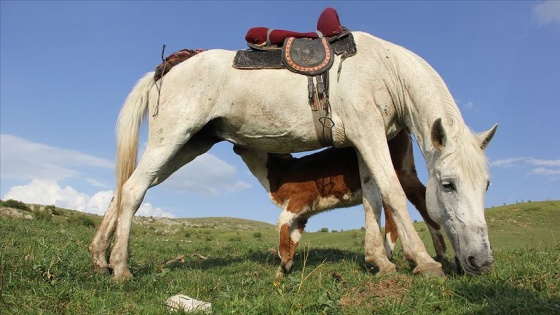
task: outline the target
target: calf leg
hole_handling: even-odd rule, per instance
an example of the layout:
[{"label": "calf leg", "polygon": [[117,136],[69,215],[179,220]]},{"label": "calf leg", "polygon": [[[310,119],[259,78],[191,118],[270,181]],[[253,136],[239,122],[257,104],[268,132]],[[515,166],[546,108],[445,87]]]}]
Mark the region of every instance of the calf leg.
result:
[{"label": "calf leg", "polygon": [[392,210],[383,202],[383,207],[385,215],[385,242],[384,242],[386,253],[388,259],[392,259],[392,258],[398,237],[397,227],[393,218]]},{"label": "calf leg", "polygon": [[279,239],[278,254],[281,260],[281,268],[282,272],[286,273],[290,272],[293,266],[293,260],[296,249],[299,243],[307,221],[307,218],[303,218],[298,215],[288,211],[284,210],[280,216],[278,224],[279,228]]}]

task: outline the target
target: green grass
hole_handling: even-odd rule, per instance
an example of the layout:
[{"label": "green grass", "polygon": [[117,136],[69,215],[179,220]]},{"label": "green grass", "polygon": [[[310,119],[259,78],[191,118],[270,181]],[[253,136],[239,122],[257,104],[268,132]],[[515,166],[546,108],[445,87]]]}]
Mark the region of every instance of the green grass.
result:
[{"label": "green grass", "polygon": [[[135,277],[122,283],[114,283],[109,276],[95,274],[87,248],[95,232],[88,222],[100,223],[100,217],[89,216],[65,209],[56,209],[56,215],[49,219],[22,220],[0,217],[0,314],[161,314],[166,312],[165,300],[174,294],[184,294],[212,303],[213,314],[512,314],[560,314],[560,201],[546,201],[505,206],[487,210],[487,217],[496,265],[491,273],[480,276],[459,276],[449,262],[443,265],[448,276],[443,280],[411,275],[413,266],[402,259],[402,253],[399,249],[394,260],[400,270],[397,275],[377,276],[363,260],[363,231],[355,230],[332,233],[318,232],[305,234],[295,259],[294,272],[278,281],[273,278],[280,262],[276,254],[277,238],[275,227],[266,223],[227,218],[178,219],[170,226],[143,217],[133,227],[129,265]],[[424,223],[417,223],[416,227],[429,250],[434,252]]]}]

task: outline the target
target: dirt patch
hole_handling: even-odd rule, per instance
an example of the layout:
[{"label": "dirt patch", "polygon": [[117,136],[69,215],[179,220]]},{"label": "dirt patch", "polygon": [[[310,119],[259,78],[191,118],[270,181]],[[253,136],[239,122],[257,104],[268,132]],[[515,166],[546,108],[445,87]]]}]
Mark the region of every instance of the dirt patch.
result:
[{"label": "dirt patch", "polygon": [[345,306],[361,306],[371,308],[382,305],[395,303],[401,300],[405,294],[409,291],[412,283],[412,279],[403,275],[394,275],[375,282],[371,282],[362,287],[353,287],[348,294],[343,295],[340,301],[340,305]]}]

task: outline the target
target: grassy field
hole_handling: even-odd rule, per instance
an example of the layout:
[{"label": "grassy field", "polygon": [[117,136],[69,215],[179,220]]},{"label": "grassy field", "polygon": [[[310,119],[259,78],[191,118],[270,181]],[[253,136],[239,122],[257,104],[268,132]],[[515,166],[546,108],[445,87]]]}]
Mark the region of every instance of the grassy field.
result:
[{"label": "grassy field", "polygon": [[[491,273],[481,276],[463,276],[455,274],[453,264],[445,263],[446,279],[435,279],[412,275],[412,266],[403,260],[399,249],[394,260],[400,270],[396,275],[377,276],[363,260],[363,230],[305,233],[295,260],[294,272],[279,281],[273,278],[280,262],[276,254],[276,227],[267,223],[227,218],[155,220],[148,218],[136,218],[131,244],[130,268],[136,278],[116,284],[107,276],[93,273],[87,248],[101,218],[50,206],[46,211],[20,211],[35,218],[29,219],[0,216],[0,314],[163,314],[167,312],[165,301],[172,295],[183,294],[212,303],[213,314],[560,314],[560,201],[543,201],[497,207],[486,211],[495,258],[495,267]],[[416,223],[415,227],[433,255],[433,249],[424,223]]]}]

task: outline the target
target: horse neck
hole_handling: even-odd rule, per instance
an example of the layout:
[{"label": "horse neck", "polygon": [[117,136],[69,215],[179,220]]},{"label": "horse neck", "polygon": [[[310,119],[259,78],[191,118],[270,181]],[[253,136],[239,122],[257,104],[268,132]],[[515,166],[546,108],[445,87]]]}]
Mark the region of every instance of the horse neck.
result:
[{"label": "horse neck", "polygon": [[[401,115],[400,120],[409,128],[414,135],[423,154],[428,164],[432,162],[439,154],[433,147],[431,139],[431,129],[434,122],[439,118],[441,118],[449,138],[456,138],[458,134],[463,134],[465,126],[462,116],[453,98],[444,82],[437,72],[422,59],[415,60],[416,64],[412,67],[413,71],[408,78],[404,74],[405,79],[400,81],[405,86],[401,88],[406,91],[397,106],[401,107],[396,111]],[[422,69],[422,75],[418,75],[418,69]]]}]

